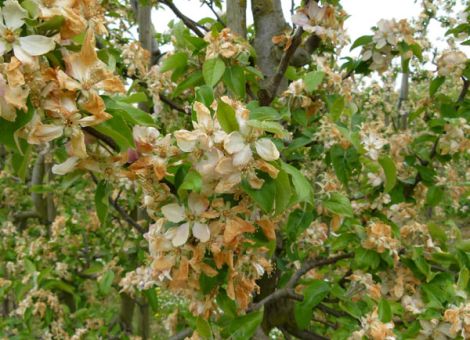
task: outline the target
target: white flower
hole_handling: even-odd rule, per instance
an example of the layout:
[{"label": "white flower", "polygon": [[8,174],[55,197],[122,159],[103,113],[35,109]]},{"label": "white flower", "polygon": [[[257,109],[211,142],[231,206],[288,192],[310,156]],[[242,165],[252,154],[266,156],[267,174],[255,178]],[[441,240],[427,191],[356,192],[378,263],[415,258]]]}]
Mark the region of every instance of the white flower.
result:
[{"label": "white flower", "polygon": [[27,18],[27,12],[17,1],[11,0],[7,0],[4,4],[3,8],[0,9],[0,56],[2,56],[13,49],[15,55],[22,63],[33,63],[33,57],[43,55],[54,49],[56,43],[51,38],[39,35],[33,35],[22,37],[19,36],[21,29],[25,22],[25,18]]},{"label": "white flower", "polygon": [[374,173],[368,173],[367,175],[368,179],[368,183],[373,186],[376,187],[381,185],[383,181],[383,180],[381,176]]},{"label": "white flower", "polygon": [[52,173],[56,174],[57,175],[64,175],[74,170],[80,160],[78,157],[71,157],[64,161],[63,163],[54,165],[52,168]]},{"label": "white flower", "polygon": [[382,138],[378,135],[374,133],[371,132],[366,135],[362,137],[361,143],[364,147],[368,156],[373,160],[378,160],[380,151],[387,143],[385,139]]},{"label": "white flower", "polygon": [[[253,153],[251,149],[251,143],[247,139],[247,138],[237,131],[234,131],[227,135],[224,141],[224,148],[229,154],[233,156],[233,165],[236,167],[242,167],[248,164],[253,158]],[[267,138],[261,138],[253,143],[257,153],[261,158],[267,161],[273,161],[279,159],[279,152],[273,142]]]},{"label": "white flower", "polygon": [[206,211],[209,205],[207,198],[195,193],[190,193],[188,200],[188,209],[176,203],[171,203],[162,207],[162,212],[165,218],[169,221],[175,223],[185,222],[175,228],[170,229],[168,233],[172,240],[173,247],[179,247],[186,243],[189,237],[189,232],[192,228],[192,233],[195,238],[199,239],[200,242],[207,242],[210,237],[210,231],[208,225],[202,222],[201,214]]}]

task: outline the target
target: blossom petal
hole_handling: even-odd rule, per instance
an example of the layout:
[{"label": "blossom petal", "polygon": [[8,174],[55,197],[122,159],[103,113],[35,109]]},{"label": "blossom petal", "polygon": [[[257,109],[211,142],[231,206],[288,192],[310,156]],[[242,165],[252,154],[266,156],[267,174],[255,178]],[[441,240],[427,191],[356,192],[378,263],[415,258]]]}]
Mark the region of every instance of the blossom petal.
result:
[{"label": "blossom petal", "polygon": [[194,104],[193,108],[195,111],[197,116],[198,126],[202,127],[205,130],[212,130],[213,128],[213,122],[209,109],[203,104],[197,101]]},{"label": "blossom petal", "polygon": [[47,53],[55,48],[55,41],[51,38],[39,35],[29,35],[31,36],[20,37],[19,42],[22,49],[32,56],[36,56],[43,55]]},{"label": "blossom petal", "polygon": [[187,222],[183,224],[176,228],[176,231],[172,239],[172,243],[174,247],[178,247],[184,245],[188,239],[189,237],[189,223]]},{"label": "blossom petal", "polygon": [[13,31],[23,26],[24,20],[27,16],[27,11],[21,7],[18,1],[6,1],[2,10],[2,15],[5,22],[5,27]]},{"label": "blossom petal", "polygon": [[33,64],[34,62],[34,58],[23,49],[19,44],[15,44],[13,47],[15,57],[19,60],[24,64]]},{"label": "blossom petal", "polygon": [[251,150],[250,145],[245,145],[245,147],[239,152],[234,155],[233,161],[233,165],[237,167],[246,165],[253,159]]},{"label": "blossom petal", "polygon": [[185,211],[184,207],[183,207],[176,203],[172,203],[162,207],[161,210],[166,219],[170,221],[170,222],[177,223],[182,221],[186,219]]},{"label": "blossom petal", "polygon": [[246,143],[243,137],[238,131],[235,131],[228,134],[224,140],[224,147],[226,151],[230,154],[233,154],[241,151],[244,147]]},{"label": "blossom petal", "polygon": [[88,156],[86,150],[85,142],[85,138],[84,134],[80,128],[74,128],[71,135],[71,154],[74,156],[81,158],[87,158]]},{"label": "blossom petal", "polygon": [[195,149],[197,141],[199,137],[199,136],[196,132],[184,130],[180,130],[173,133],[177,141],[177,144],[180,149],[184,152],[191,152]]},{"label": "blossom petal", "polygon": [[297,13],[292,16],[292,22],[297,25],[302,27],[307,26],[310,24],[310,20],[309,20],[308,16],[303,13]]},{"label": "blossom petal", "polygon": [[11,50],[11,46],[5,41],[1,39],[0,40],[0,56],[2,56],[8,51],[9,51],[10,48]]},{"label": "blossom petal", "polygon": [[261,158],[267,161],[273,161],[278,159],[280,155],[275,145],[270,139],[266,138],[262,138],[255,142],[255,147],[258,154]]},{"label": "blossom petal", "polygon": [[208,225],[203,223],[197,222],[195,222],[192,228],[192,233],[194,237],[198,239],[202,242],[207,242],[210,238],[210,231]]},{"label": "blossom petal", "polygon": [[56,174],[57,175],[64,175],[74,170],[79,161],[79,157],[70,157],[64,162],[60,164],[57,164],[52,167],[52,173]]},{"label": "blossom petal", "polygon": [[199,194],[195,193],[191,193],[188,198],[188,206],[191,212],[196,216],[198,216],[208,208],[209,204],[209,202],[207,198]]}]

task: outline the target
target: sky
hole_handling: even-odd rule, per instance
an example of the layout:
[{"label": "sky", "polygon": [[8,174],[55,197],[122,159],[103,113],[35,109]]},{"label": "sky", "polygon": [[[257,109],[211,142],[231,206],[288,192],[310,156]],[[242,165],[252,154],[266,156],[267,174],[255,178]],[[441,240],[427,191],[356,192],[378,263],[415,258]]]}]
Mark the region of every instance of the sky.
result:
[{"label": "sky", "polygon": [[[370,34],[370,28],[376,24],[381,18],[390,19],[394,18],[398,20],[404,18],[409,19],[420,14],[420,4],[412,0],[342,0],[341,2],[350,17],[345,23],[345,27],[352,41],[363,35]],[[201,6],[200,0],[174,0],[174,2],[183,13],[195,20],[208,16],[214,16],[206,6]],[[167,29],[167,24],[176,17],[170,10],[166,8],[153,12],[152,19],[157,31],[162,32]],[[431,41],[441,48],[446,48],[446,43],[439,38],[445,33],[435,21],[430,28],[430,35]],[[290,22],[290,12],[291,0],[282,0],[286,19]],[[251,11],[247,10],[247,16],[248,23],[252,23]],[[250,7],[250,0],[248,0],[248,10]]]}]

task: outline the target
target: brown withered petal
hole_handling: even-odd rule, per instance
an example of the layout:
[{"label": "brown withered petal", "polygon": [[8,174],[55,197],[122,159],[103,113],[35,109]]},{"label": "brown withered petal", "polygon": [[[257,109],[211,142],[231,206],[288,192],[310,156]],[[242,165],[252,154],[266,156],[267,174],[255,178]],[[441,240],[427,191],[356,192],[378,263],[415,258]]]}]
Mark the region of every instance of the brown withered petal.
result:
[{"label": "brown withered petal", "polygon": [[235,238],[245,232],[247,232],[251,233],[255,232],[255,227],[251,224],[249,222],[245,221],[238,217],[234,217],[229,219],[228,218],[226,225],[224,233],[224,242],[227,244],[231,243]]},{"label": "brown withered petal", "polygon": [[22,73],[20,68],[22,64],[18,59],[13,56],[10,62],[7,67],[6,72],[8,83],[10,87],[15,87],[20,86],[25,84],[25,81],[23,73]]},{"label": "brown withered petal", "polygon": [[278,175],[279,171],[276,167],[269,163],[263,160],[260,159],[255,162],[255,164],[256,168],[266,173],[272,178],[276,178]]},{"label": "brown withered petal", "polygon": [[218,272],[213,268],[205,263],[201,262],[200,265],[201,271],[206,275],[210,277],[213,277],[217,276]]},{"label": "brown withered petal", "polygon": [[257,223],[261,228],[266,237],[270,240],[274,240],[276,239],[275,228],[275,224],[270,221],[266,219],[262,219],[261,221],[260,219]]},{"label": "brown withered petal", "polygon": [[172,256],[167,256],[165,257],[160,257],[154,260],[153,265],[153,270],[158,272],[171,269],[174,266],[175,262],[175,258]]}]

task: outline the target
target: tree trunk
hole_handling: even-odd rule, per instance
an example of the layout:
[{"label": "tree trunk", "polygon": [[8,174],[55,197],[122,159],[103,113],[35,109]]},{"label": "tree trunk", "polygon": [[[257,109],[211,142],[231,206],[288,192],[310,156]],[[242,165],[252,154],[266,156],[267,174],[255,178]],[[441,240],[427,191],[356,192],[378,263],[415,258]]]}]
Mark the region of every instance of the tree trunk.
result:
[{"label": "tree trunk", "polygon": [[120,295],[121,299],[120,314],[119,316],[120,324],[124,331],[129,333],[132,334],[132,323],[134,312],[135,305],[135,301],[127,294],[125,293],[121,293]]},{"label": "tree trunk", "polygon": [[[281,0],[252,0],[252,10],[256,34],[254,42],[254,46],[257,56],[257,64],[265,76],[266,77],[262,85],[269,84],[271,78],[275,75],[283,52],[273,44],[272,40],[273,36],[281,34],[288,26],[284,17],[281,4]],[[285,88],[286,81],[284,80],[284,87],[281,83],[280,89]]]},{"label": "tree trunk", "polygon": [[247,34],[246,25],[246,9],[247,5],[246,0],[227,0],[227,25],[231,30],[234,33],[246,39],[246,32]]}]

